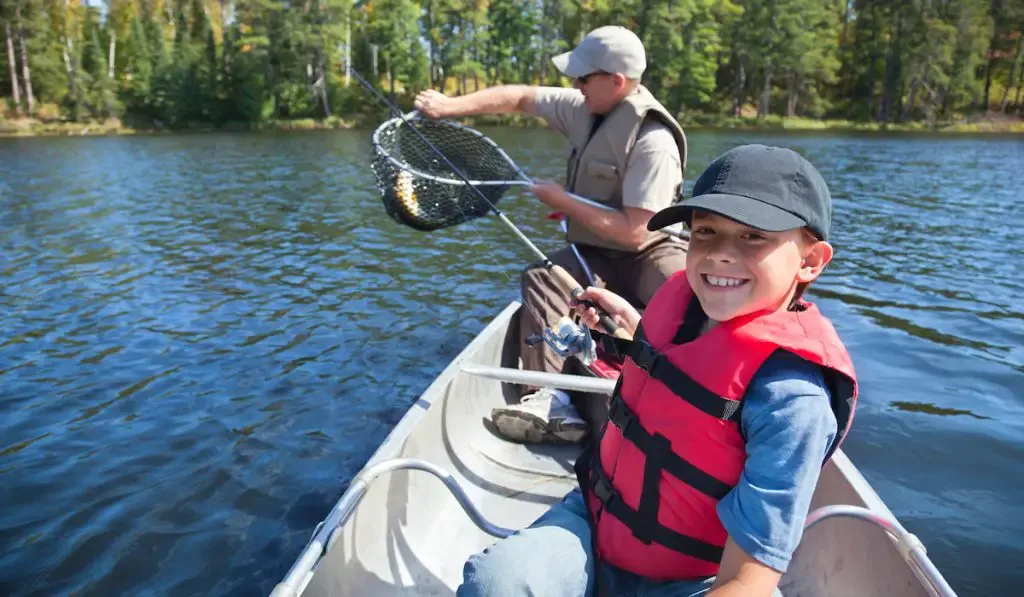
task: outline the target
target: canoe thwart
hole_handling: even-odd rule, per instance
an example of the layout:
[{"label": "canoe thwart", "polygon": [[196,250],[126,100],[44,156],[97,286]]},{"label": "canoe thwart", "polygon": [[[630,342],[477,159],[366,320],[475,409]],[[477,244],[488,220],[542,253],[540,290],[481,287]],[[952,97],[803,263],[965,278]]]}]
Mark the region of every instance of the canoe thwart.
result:
[{"label": "canoe thwart", "polygon": [[560,389],[610,395],[614,389],[615,381],[613,380],[576,375],[523,370],[468,363],[463,363],[460,367],[463,372],[474,375],[511,383],[542,387],[552,387]]}]

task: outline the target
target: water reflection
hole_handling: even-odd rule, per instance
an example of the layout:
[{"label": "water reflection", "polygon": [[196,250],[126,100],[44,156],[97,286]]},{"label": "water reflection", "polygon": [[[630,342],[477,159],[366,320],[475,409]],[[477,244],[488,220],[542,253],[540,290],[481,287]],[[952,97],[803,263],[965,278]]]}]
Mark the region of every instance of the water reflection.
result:
[{"label": "water reflection", "polygon": [[[0,484],[5,488],[0,517],[0,594],[228,594],[269,593],[349,480],[433,377],[518,293],[518,273],[533,256],[494,218],[483,218],[446,230],[422,234],[386,217],[368,169],[368,130],[284,135],[208,135],[0,141]],[[1023,522],[1015,516],[1024,487],[1017,470],[1024,457],[1024,295],[1015,257],[1024,254],[1018,230],[1024,143],[1010,139],[691,133],[687,186],[713,158],[739,143],[759,142],[793,147],[818,166],[833,190],[836,259],[809,294],[834,321],[852,353],[862,385],[860,407],[845,449],[908,528],[922,537],[939,566],[960,592],[1006,594],[1022,556]],[[486,129],[531,176],[558,179],[563,173],[561,142],[551,132]],[[499,206],[545,252],[563,246],[545,208],[521,191],[511,191]]]},{"label": "water reflection", "polygon": [[965,409],[941,408],[931,404],[894,401],[889,404],[894,407],[907,412],[918,412],[944,416],[953,416],[964,415],[983,420],[989,419],[990,417],[981,416]]}]

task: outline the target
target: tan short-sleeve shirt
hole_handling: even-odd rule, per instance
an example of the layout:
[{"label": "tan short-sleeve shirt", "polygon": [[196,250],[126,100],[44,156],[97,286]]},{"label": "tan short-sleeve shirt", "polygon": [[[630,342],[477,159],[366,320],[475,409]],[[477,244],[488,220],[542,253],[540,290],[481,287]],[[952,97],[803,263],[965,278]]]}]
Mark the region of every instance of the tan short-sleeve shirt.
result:
[{"label": "tan short-sleeve shirt", "polygon": [[[650,120],[642,126],[627,163],[623,178],[623,205],[657,212],[673,203],[682,178],[679,149],[669,128],[661,122]],[[567,137],[572,130],[589,122],[590,115],[584,104],[584,98],[578,90],[564,88],[538,87],[534,103],[536,114],[544,119],[552,129]]]}]

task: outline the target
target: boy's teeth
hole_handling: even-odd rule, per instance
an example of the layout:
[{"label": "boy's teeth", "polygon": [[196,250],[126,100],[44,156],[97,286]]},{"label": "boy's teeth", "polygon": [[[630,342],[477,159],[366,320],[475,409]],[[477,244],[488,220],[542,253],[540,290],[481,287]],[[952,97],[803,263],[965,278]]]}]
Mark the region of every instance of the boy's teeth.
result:
[{"label": "boy's teeth", "polygon": [[744,280],[732,278],[727,278],[705,275],[709,285],[725,287],[737,286],[743,283]]}]

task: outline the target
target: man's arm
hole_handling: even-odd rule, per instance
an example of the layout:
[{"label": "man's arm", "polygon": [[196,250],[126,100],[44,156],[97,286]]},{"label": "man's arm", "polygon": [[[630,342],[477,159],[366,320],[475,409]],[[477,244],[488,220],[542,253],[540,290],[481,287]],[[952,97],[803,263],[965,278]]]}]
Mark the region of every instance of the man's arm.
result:
[{"label": "man's arm", "polygon": [[637,249],[649,238],[650,233],[647,229],[647,223],[654,213],[648,210],[632,207],[625,207],[620,210],[606,210],[588,205],[575,200],[558,183],[542,182],[530,188],[540,200],[557,211],[563,212],[570,218],[582,223],[590,230],[601,236]]},{"label": "man's arm", "polygon": [[557,185],[544,189],[534,187],[534,191],[543,202],[564,213],[596,234],[638,250],[653,234],[647,230],[647,222],[656,212],[669,206],[674,200],[682,178],[678,148],[670,131],[663,123],[651,121],[645,124],[641,130],[627,162],[622,182],[623,194],[623,207],[616,211],[603,210],[574,201]]},{"label": "man's arm", "polygon": [[414,104],[416,108],[431,118],[447,118],[488,114],[518,112],[531,114],[535,113],[536,87],[524,85],[502,85],[488,88],[462,96],[450,97],[430,88],[418,94]]}]

